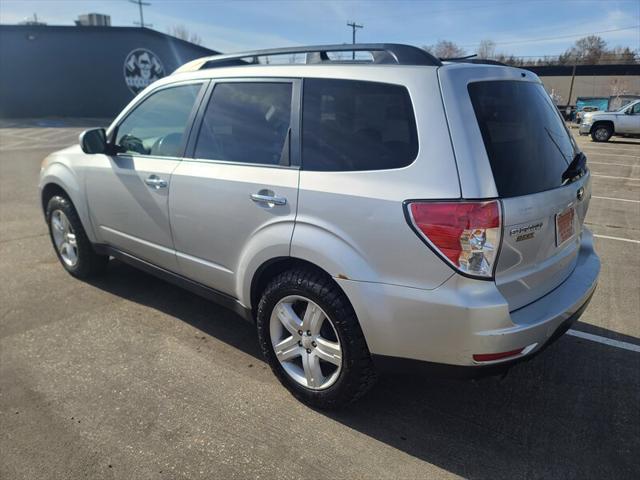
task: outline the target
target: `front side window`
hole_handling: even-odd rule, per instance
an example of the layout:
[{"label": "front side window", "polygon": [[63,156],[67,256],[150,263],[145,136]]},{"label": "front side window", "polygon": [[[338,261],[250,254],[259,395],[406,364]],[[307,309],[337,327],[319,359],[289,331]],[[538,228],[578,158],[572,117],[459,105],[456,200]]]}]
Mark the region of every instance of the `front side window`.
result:
[{"label": "front side window", "polygon": [[133,110],[118,127],[116,137],[116,147],[120,153],[124,153],[165,157],[176,157],[182,155],[182,146],[188,122],[197,96],[202,84],[187,84],[163,89],[151,94],[138,105]]},{"label": "front side window", "polygon": [[630,113],[635,115],[636,114],[640,114],[640,103],[636,103],[632,108]]},{"label": "front side window", "polygon": [[331,79],[307,79],[304,83],[302,142],[303,169],[319,171],[356,171],[400,168],[409,165],[416,157],[418,149],[417,133],[412,105],[407,89],[401,86],[373,82]]},{"label": "front side window", "polygon": [[231,82],[220,83],[215,86],[205,113],[197,141],[194,156],[199,159],[221,160],[233,162],[274,165],[288,165],[286,140],[288,136],[291,117],[292,84],[283,82]]}]

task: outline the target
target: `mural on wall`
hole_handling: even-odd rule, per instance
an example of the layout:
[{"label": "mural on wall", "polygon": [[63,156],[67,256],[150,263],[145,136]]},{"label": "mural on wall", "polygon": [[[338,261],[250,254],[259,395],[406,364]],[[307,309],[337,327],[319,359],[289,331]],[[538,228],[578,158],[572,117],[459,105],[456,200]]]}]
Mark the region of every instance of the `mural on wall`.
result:
[{"label": "mural on wall", "polygon": [[137,94],[149,85],[165,75],[164,67],[158,56],[148,49],[139,48],[130,52],[127,56],[124,63],[124,76],[126,84],[133,93]]}]

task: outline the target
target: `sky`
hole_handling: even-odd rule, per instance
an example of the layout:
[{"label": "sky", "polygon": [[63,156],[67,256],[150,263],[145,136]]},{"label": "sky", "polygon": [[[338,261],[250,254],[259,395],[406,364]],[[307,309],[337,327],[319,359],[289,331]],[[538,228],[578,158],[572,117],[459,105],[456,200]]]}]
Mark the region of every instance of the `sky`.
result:
[{"label": "sky", "polygon": [[[481,40],[489,39],[495,42],[497,52],[522,56],[558,55],[571,46],[577,38],[596,33],[607,41],[609,47],[621,46],[640,50],[640,0],[342,0],[144,0],[152,4],[144,8],[145,23],[151,23],[155,29],[166,33],[171,26],[181,25],[200,36],[205,47],[224,52],[309,44],[350,43],[352,33],[346,22],[355,21],[365,27],[357,31],[357,42],[397,42],[421,46],[434,44],[440,40],[451,40],[472,54]],[[52,25],[72,25],[79,14],[92,12],[110,14],[113,26],[130,26],[139,19],[137,6],[125,0],[0,0],[0,24],[15,24],[37,12],[38,19]]]}]

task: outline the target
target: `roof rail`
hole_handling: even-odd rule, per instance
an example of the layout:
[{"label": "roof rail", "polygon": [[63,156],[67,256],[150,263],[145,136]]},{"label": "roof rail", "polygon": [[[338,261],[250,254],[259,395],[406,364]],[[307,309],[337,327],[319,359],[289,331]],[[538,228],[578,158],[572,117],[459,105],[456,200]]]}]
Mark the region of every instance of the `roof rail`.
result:
[{"label": "roof rail", "polygon": [[480,58],[477,58],[477,54],[473,54],[466,56],[462,57],[450,58],[444,58],[440,57],[440,60],[444,62],[462,63],[483,64],[489,65],[510,66],[506,64],[496,60]]},{"label": "roof rail", "polygon": [[459,57],[449,57],[451,58],[444,57],[440,57],[438,58],[442,61],[464,61],[478,57],[477,56],[477,54],[472,54],[468,55]]},{"label": "roof rail", "polygon": [[362,61],[334,61],[329,58],[328,53],[335,52],[370,52],[374,60],[368,63],[381,64],[414,65],[425,66],[441,66],[442,62],[426,51],[414,46],[398,44],[374,43],[372,44],[348,44],[290,47],[260,50],[204,57],[189,62],[178,68],[174,73],[187,72],[216,67],[259,64],[259,57],[301,54],[306,54],[306,64],[331,63],[355,63],[362,64]]}]

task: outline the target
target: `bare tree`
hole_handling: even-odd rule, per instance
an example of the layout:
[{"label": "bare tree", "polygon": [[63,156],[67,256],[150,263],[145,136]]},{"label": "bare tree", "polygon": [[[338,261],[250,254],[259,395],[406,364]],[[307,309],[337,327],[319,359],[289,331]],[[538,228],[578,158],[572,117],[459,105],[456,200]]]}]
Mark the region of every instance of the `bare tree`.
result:
[{"label": "bare tree", "polygon": [[622,47],[618,46],[606,52],[604,59],[606,60],[606,63],[633,64],[640,62],[640,59],[637,54],[628,47]]},{"label": "bare tree", "polygon": [[464,49],[453,42],[445,40],[439,40],[435,45],[425,46],[423,48],[431,53],[435,56],[439,58],[455,58],[462,57],[466,55],[466,51]]},{"label": "bare tree", "polygon": [[198,34],[191,32],[183,25],[174,25],[168,29],[168,33],[173,36],[180,39],[199,45],[202,43],[202,38]]},{"label": "bare tree", "polygon": [[598,64],[600,60],[606,52],[606,44],[605,40],[598,36],[594,35],[590,35],[579,39],[575,42],[574,46],[567,50],[559,58],[559,63],[564,64],[569,64],[576,60],[582,63],[593,64]]},{"label": "bare tree", "polygon": [[496,52],[495,49],[496,45],[494,41],[487,39],[483,39],[480,43],[476,51],[478,57],[484,59],[490,59],[494,58]]}]

